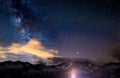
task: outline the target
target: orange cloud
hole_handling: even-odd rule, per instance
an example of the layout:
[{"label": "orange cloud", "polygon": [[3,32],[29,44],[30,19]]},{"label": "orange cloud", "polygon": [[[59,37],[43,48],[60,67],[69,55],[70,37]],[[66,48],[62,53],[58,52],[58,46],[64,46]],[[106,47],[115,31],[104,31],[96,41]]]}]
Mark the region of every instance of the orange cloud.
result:
[{"label": "orange cloud", "polygon": [[[59,52],[57,50],[51,49],[46,49],[42,44],[42,43],[35,39],[31,39],[29,42],[23,45],[22,44],[14,43],[10,46],[6,47],[0,47],[0,58],[8,58],[8,56],[7,54],[11,53],[9,54],[22,55],[29,55],[36,56],[38,58],[42,59],[46,61],[48,61],[48,58],[52,58],[57,56],[55,55]],[[33,58],[31,59],[35,59],[37,58]],[[18,60],[20,60],[19,58]]]}]

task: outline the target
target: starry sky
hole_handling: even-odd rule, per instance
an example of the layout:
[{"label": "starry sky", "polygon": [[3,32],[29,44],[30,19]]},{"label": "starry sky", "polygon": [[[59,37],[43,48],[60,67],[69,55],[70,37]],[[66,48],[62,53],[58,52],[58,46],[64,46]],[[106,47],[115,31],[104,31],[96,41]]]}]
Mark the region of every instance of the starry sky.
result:
[{"label": "starry sky", "polygon": [[[116,0],[30,0],[30,2],[25,2],[25,0],[20,0],[24,2],[21,6],[20,10],[26,20],[29,20],[28,24],[30,28],[31,32],[40,32],[44,36],[43,43],[46,43],[48,47],[50,47],[54,48],[58,50],[60,55],[64,57],[79,58],[85,58],[95,60],[110,60],[111,58],[107,49],[111,46],[119,42],[120,38],[120,1]],[[0,31],[1,35],[0,36],[1,44],[9,44],[17,40],[18,39],[12,37],[14,37],[14,27],[13,28],[7,25],[6,21],[10,21],[9,17],[9,13],[8,15],[5,9],[0,12],[1,13],[0,17]],[[8,33],[11,32],[13,33]]]}]

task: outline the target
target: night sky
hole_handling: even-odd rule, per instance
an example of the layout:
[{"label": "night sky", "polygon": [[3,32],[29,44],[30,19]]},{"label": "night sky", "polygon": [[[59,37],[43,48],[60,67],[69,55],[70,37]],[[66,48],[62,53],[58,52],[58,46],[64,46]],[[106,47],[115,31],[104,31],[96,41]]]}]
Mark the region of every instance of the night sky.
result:
[{"label": "night sky", "polygon": [[[40,38],[45,45],[46,47],[51,48],[57,49],[59,51],[59,55],[64,57],[79,58],[85,58],[95,60],[107,60],[111,59],[111,58],[108,51],[109,47],[119,42],[120,38],[120,1],[118,0],[28,0],[28,2],[25,0],[21,0],[21,6],[19,10],[23,15],[24,20],[28,21],[24,23],[27,24],[29,28],[31,33],[35,33],[37,32],[41,33]],[[0,3],[2,6],[6,6],[6,8],[1,8],[0,11],[0,43],[5,46],[18,41],[16,35],[15,27],[11,25],[11,21],[8,9],[7,0],[6,1],[2,0],[0,0],[2,2]],[[9,3],[10,0],[8,0]],[[2,4],[3,1],[4,4]]]}]

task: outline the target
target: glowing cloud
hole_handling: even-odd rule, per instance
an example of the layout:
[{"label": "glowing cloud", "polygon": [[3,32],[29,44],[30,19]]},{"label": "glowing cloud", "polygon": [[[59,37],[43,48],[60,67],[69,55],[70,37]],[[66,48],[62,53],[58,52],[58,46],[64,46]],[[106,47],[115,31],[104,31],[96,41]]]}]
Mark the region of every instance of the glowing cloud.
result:
[{"label": "glowing cloud", "polygon": [[[14,43],[11,46],[8,46],[8,47],[0,47],[0,59],[9,59],[10,55],[14,55],[11,57],[12,58],[12,60],[28,61],[28,62],[34,63],[36,60],[40,60],[41,59],[45,61],[49,61],[48,58],[52,58],[56,56],[57,53],[59,52],[57,50],[54,50],[54,49],[47,49],[42,45],[42,43],[35,39],[31,39],[29,42],[23,45],[22,44]],[[21,56],[22,57],[17,59],[17,56]],[[13,59],[12,57],[14,56],[15,57],[15,59]],[[23,59],[24,58],[24,59]]]}]

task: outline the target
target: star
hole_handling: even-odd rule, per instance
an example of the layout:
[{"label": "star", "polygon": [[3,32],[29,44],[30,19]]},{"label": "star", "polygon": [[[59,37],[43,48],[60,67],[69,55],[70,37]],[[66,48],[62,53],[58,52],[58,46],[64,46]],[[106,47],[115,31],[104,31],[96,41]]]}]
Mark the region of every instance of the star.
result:
[{"label": "star", "polygon": [[76,52],[76,55],[79,55],[79,52]]}]

